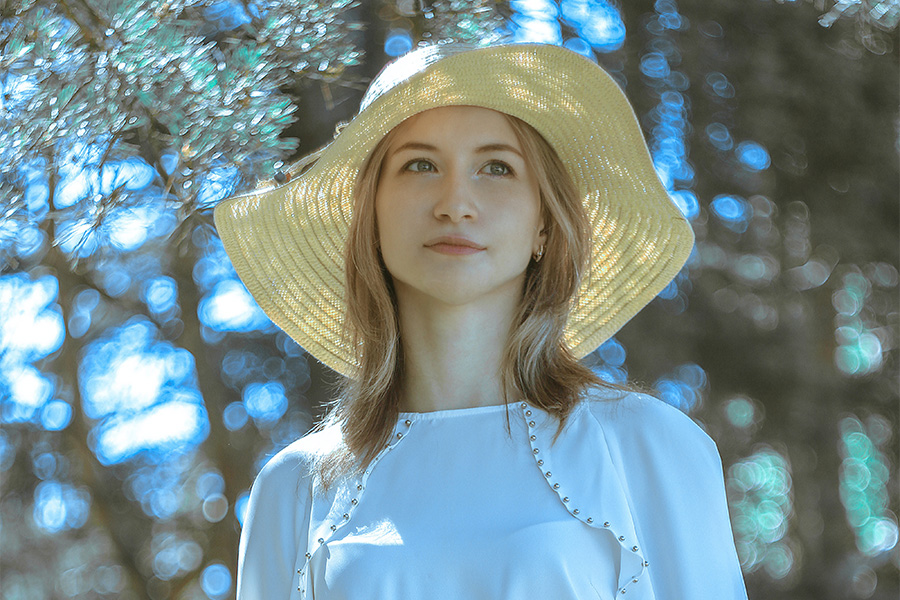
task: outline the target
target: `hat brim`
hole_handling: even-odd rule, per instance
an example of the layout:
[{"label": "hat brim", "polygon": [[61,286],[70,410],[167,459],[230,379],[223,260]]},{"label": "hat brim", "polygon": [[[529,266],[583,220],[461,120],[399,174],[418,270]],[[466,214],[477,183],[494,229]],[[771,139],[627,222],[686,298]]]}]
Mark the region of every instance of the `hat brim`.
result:
[{"label": "hat brim", "polygon": [[352,351],[344,343],[344,247],[352,214],[352,193],[357,174],[372,149],[390,130],[418,112],[447,105],[468,105],[489,108],[518,117],[536,129],[557,152],[582,196],[591,229],[591,260],[573,304],[564,340],[579,359],[601,345],[647,304],[672,280],[689,257],[694,241],[692,228],[670,198],[657,175],[634,112],[617,83],[592,61],[565,48],[539,44],[516,44],[490,47],[447,55],[442,46],[420,49],[393,62],[374,80],[358,114],[340,133],[309,169],[292,181],[228,199],[217,206],[214,215],[219,235],[236,271],[265,313],[310,354],[337,372],[347,375],[354,369]]}]

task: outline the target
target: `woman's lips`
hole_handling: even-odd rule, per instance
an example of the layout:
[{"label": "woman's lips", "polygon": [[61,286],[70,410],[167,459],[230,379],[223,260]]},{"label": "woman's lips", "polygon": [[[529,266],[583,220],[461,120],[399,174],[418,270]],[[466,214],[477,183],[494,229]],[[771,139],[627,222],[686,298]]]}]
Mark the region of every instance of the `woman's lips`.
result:
[{"label": "woman's lips", "polygon": [[428,246],[428,248],[439,253],[455,255],[467,255],[477,253],[483,251],[483,249],[470,246],[460,245],[445,243],[439,243]]}]

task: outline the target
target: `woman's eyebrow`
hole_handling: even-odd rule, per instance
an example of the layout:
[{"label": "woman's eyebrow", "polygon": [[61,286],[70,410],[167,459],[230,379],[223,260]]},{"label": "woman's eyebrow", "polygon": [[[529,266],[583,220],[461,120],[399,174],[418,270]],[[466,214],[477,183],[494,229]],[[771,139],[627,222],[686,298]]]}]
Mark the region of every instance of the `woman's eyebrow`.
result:
[{"label": "woman's eyebrow", "polygon": [[[522,153],[514,147],[503,143],[491,143],[477,147],[475,150],[476,153],[481,153],[499,151],[506,151],[511,152],[524,159]],[[405,150],[423,150],[437,152],[438,148],[432,145],[420,142],[406,142],[392,151],[391,154],[396,154]]]}]

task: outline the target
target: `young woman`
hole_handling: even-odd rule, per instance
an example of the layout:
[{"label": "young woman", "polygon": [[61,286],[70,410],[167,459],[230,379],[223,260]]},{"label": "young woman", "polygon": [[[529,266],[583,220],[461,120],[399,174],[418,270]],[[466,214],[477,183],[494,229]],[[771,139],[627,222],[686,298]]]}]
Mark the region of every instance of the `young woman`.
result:
[{"label": "young woman", "polygon": [[704,599],[746,598],[728,516],[721,462],[714,442],[683,413],[651,397],[603,383],[578,360],[605,341],[664,287],[684,264],[694,241],[691,228],[668,198],[655,173],[633,112],[616,84],[596,64],[563,48],[545,45],[516,45],[474,49],[450,45],[418,49],[387,66],[372,83],[356,118],[287,182],[230,200],[216,209],[216,225],[236,269],[264,311],[311,354],[348,378],[319,428],[282,451],[263,468],[253,486],[242,533],[238,577],[238,600],[613,598]]}]

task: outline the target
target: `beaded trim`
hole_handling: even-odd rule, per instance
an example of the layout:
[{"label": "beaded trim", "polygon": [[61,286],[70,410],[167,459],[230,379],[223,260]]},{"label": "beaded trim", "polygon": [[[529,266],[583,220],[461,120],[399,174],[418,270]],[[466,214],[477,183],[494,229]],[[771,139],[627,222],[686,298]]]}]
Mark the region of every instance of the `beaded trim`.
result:
[{"label": "beaded trim", "polygon": [[[530,407],[525,401],[519,404],[528,429],[528,436],[532,449],[532,454],[547,483],[558,496],[565,507],[573,517],[594,528],[609,530],[616,538],[625,553],[633,553],[640,556],[640,547],[636,545],[637,539],[630,540],[625,536],[617,533],[618,529],[616,525],[608,520],[595,519],[593,515],[586,514],[579,506],[578,499],[570,496],[566,491],[566,486],[558,480],[558,475],[554,476],[549,452],[542,452],[538,445],[546,447],[538,437],[537,429],[539,425],[536,421],[539,409]],[[641,570],[630,577],[628,581],[617,590],[618,595],[625,594],[629,585],[638,582],[649,562],[641,557]]]},{"label": "beaded trim", "polygon": [[328,537],[319,537],[315,540],[310,539],[302,566],[296,569],[297,581],[297,589],[302,599],[306,597],[309,575],[308,566],[316,552],[328,543],[337,531],[348,523],[355,509],[359,504],[366,488],[367,481],[376,464],[405,437],[412,425],[412,421],[407,419],[398,423],[392,435],[392,441],[379,452],[362,475],[353,480],[344,483],[345,487],[348,483],[351,490],[355,487],[356,492],[350,501],[349,505],[342,513],[340,519],[330,524]]}]

